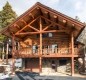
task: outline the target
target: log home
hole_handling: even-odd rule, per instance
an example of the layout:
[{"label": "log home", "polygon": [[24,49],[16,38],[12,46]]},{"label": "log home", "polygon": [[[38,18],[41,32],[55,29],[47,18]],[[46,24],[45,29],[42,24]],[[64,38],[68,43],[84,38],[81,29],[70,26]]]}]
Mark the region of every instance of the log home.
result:
[{"label": "log home", "polygon": [[74,66],[75,60],[76,62],[78,58],[84,56],[82,55],[84,54],[79,52],[80,48],[81,45],[82,47],[82,43],[78,42],[77,43],[77,39],[80,33],[81,33],[85,26],[84,24],[78,21],[63,14],[48,7],[38,2],[36,4],[19,17],[11,24],[4,29],[3,29],[1,33],[11,38],[12,40],[12,54],[13,66],[14,68],[14,63],[16,58],[22,58],[23,62],[23,69],[24,69],[31,72],[40,72],[38,73],[45,72],[54,72],[67,71],[67,64],[68,66],[70,62],[70,66],[71,74],[73,75],[75,70]]}]

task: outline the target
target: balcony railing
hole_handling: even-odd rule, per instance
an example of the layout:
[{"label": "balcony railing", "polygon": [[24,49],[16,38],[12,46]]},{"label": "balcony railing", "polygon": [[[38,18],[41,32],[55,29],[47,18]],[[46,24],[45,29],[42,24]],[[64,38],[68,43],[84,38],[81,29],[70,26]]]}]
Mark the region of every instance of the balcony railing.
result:
[{"label": "balcony railing", "polygon": [[[46,48],[42,49],[42,55],[56,55],[54,54],[59,55],[71,55],[71,48]],[[23,48],[19,50],[16,50],[15,52],[15,56],[29,56],[33,55],[34,56],[38,56],[40,53],[40,49],[39,48],[37,49],[27,48]],[[78,49],[76,48],[74,48],[74,54],[77,55],[78,55]]]},{"label": "balcony railing", "polygon": [[52,49],[54,48],[51,48],[47,49],[43,49],[42,51],[43,55],[47,55],[50,54],[48,55],[57,54],[70,54],[71,53],[69,48],[58,48]]}]

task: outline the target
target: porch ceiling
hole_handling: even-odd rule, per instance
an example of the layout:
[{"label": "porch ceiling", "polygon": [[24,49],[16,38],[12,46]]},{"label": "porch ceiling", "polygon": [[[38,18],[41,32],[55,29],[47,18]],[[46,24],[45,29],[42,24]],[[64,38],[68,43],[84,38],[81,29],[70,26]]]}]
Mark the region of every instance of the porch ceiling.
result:
[{"label": "porch ceiling", "polygon": [[[7,36],[12,37],[14,34],[15,36],[15,37],[19,39],[23,39],[24,38],[28,36],[26,35],[32,35],[31,31],[32,32],[36,33],[38,34],[39,32],[37,31],[41,30],[39,28],[39,20],[41,17],[43,29],[45,30],[49,29],[47,30],[52,30],[52,27],[56,27],[54,29],[55,31],[57,26],[59,29],[60,30],[65,30],[66,33],[69,34],[73,31],[74,35],[75,38],[79,37],[78,36],[84,28],[85,26],[85,24],[78,21],[65,15],[50,8],[38,2],[39,3],[37,3],[23,14],[19,17],[12,23],[1,31],[1,34],[3,34]],[[28,32],[28,34],[16,35],[18,33],[25,33],[23,32]],[[57,32],[59,32],[58,30]]]}]

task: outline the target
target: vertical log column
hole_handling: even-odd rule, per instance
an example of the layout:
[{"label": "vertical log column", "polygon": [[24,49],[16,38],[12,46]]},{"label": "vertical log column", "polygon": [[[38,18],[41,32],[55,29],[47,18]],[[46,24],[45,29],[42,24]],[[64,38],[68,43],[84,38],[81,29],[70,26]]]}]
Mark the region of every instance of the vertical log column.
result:
[{"label": "vertical log column", "polygon": [[4,63],[4,58],[5,52],[4,48],[4,44],[3,42],[3,47],[2,56],[2,60]]},{"label": "vertical log column", "polygon": [[16,56],[19,57],[20,57],[19,53],[20,49],[20,41],[18,41],[18,47],[17,48],[18,52]]},{"label": "vertical log column", "polygon": [[7,41],[6,52],[6,64],[8,64],[8,55],[9,43]]},{"label": "vertical log column", "polygon": [[15,42],[14,38],[15,38],[13,34],[12,39],[12,73],[13,75],[15,71],[14,67],[15,69],[15,60],[14,56],[15,52],[14,53],[15,47],[14,42]]},{"label": "vertical log column", "polygon": [[39,56],[40,54],[39,61],[39,69],[41,73],[42,71],[42,56],[41,58],[42,52],[42,32],[41,34],[42,28],[42,22],[40,17],[40,24],[39,22],[40,26],[40,51]]},{"label": "vertical log column", "polygon": [[18,41],[18,51],[20,48],[20,43]]},{"label": "vertical log column", "polygon": [[72,55],[71,60],[71,74],[73,77],[74,73],[74,36],[72,31],[71,36],[71,51]]}]

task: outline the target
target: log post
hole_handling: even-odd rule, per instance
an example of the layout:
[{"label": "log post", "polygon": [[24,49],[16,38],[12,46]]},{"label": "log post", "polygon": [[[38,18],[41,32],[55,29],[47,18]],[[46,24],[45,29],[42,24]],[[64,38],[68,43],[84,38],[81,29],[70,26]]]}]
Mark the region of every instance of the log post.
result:
[{"label": "log post", "polygon": [[14,67],[15,69],[15,60],[14,56],[15,52],[14,51],[15,47],[14,42],[14,34],[12,37],[12,73],[13,75],[15,71]]},{"label": "log post", "polygon": [[39,56],[40,54],[39,61],[39,69],[41,73],[42,71],[42,61],[41,57],[42,53],[42,32],[41,34],[42,28],[42,22],[40,17],[40,24],[39,22],[40,26],[40,51]]},{"label": "log post", "polygon": [[4,44],[3,42],[3,47],[2,56],[2,60],[4,63],[4,56],[5,52],[4,48]]},{"label": "log post", "polygon": [[72,31],[71,36],[71,51],[72,55],[71,60],[71,74],[73,77],[74,73],[74,36]]},{"label": "log post", "polygon": [[40,57],[39,60],[39,69],[41,73],[42,71],[42,57]]},{"label": "log post", "polygon": [[20,43],[18,41],[18,51],[20,48]]},{"label": "log post", "polygon": [[40,17],[40,53],[42,56],[42,32],[41,34],[42,30],[42,22]]},{"label": "log post", "polygon": [[6,64],[8,64],[8,55],[9,43],[7,41],[6,50]]}]

